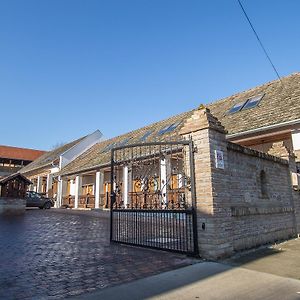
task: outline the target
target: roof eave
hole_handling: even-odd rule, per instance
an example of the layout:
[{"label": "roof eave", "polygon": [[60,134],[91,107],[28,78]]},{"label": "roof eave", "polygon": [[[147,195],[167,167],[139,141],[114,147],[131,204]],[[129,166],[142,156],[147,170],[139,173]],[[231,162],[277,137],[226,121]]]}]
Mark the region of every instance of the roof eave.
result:
[{"label": "roof eave", "polygon": [[236,138],[240,138],[243,136],[247,136],[252,134],[259,133],[270,130],[277,129],[281,127],[291,126],[300,124],[300,119],[295,119],[297,120],[293,120],[279,123],[271,125],[264,126],[259,128],[248,130],[241,132],[231,134],[227,134],[226,137],[226,138],[230,140],[234,140]]}]

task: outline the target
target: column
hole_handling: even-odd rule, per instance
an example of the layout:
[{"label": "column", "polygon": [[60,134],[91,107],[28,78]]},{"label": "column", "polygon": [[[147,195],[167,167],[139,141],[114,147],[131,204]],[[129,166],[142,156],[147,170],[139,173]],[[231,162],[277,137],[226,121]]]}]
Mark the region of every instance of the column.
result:
[{"label": "column", "polygon": [[37,192],[37,189],[36,180],[37,182],[36,178],[33,178],[32,180],[33,184],[32,187],[32,191]]},{"label": "column", "polygon": [[63,182],[61,178],[59,176],[57,186],[57,199],[55,205],[56,209],[57,208],[61,207],[62,203],[62,195],[63,187],[62,189],[63,183]]},{"label": "column", "polygon": [[178,174],[177,175],[178,188],[182,188],[183,187],[185,183],[184,182],[184,176],[180,173]]},{"label": "column", "polygon": [[127,208],[128,206],[128,190],[129,192],[128,185],[128,177],[129,173],[128,175],[129,169],[128,171],[128,166],[124,166],[123,169],[123,192],[122,190],[123,198],[124,208]]},{"label": "column", "polygon": [[33,183],[29,185],[28,190],[29,191],[33,191],[34,189],[34,179],[32,178],[28,179]]},{"label": "column", "polygon": [[53,175],[51,174],[47,174],[47,178],[46,193],[47,197],[53,197],[52,182],[53,184]]},{"label": "column", "polygon": [[99,209],[100,207],[100,196],[102,189],[103,191],[104,177],[104,172],[98,171],[97,173],[96,171],[96,176],[95,193],[95,208]]},{"label": "column", "polygon": [[81,194],[82,178],[82,177],[78,175],[77,177],[76,175],[75,182],[75,199],[74,208],[78,208],[80,195]]},{"label": "column", "polygon": [[128,167],[128,204],[132,204],[132,199],[133,183],[133,177],[132,179],[133,173],[132,166]]},{"label": "column", "polygon": [[109,208],[109,196],[110,192],[109,188],[109,184],[107,181],[105,184],[105,200],[106,198],[105,203],[105,208]]},{"label": "column", "polygon": [[67,188],[67,181],[62,179],[59,175],[58,181],[57,194],[57,200],[55,206],[58,208],[62,206],[63,202],[63,198],[66,194]]},{"label": "column", "polygon": [[167,204],[167,167],[166,158],[164,158],[160,160],[160,187],[162,199],[162,207],[165,208]]},{"label": "column", "polygon": [[38,176],[37,179],[37,190],[35,190],[39,193],[43,192],[42,191],[43,176],[42,178],[42,176]]}]

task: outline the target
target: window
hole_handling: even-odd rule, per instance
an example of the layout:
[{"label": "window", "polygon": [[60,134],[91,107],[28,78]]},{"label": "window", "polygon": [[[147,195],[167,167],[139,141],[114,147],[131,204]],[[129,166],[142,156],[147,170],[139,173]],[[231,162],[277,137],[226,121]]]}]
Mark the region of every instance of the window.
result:
[{"label": "window", "polygon": [[106,145],[102,151],[102,153],[106,152],[110,150],[118,144],[115,143],[111,143],[113,144],[108,144],[107,147]]},{"label": "window", "polygon": [[244,102],[240,102],[234,105],[228,112],[228,114],[236,113],[237,112],[241,110],[244,106],[246,102],[247,101],[242,101]]},{"label": "window", "polygon": [[118,142],[116,146],[121,147],[125,145],[129,142],[131,138],[125,138],[124,140],[119,143]]},{"label": "window", "polygon": [[260,95],[259,95],[251,98],[247,100],[246,104],[244,105],[243,109],[247,109],[252,108],[257,106],[261,100],[263,98],[264,94]]},{"label": "window", "polygon": [[228,114],[230,114],[238,112],[245,109],[248,109],[256,107],[264,96],[266,94],[261,94],[254,97],[247,99],[246,101],[240,102],[234,105],[227,113]]},{"label": "window", "polygon": [[176,129],[179,124],[182,122],[180,121],[177,122],[170,125],[168,125],[162,129],[158,132],[158,135],[162,135],[168,132],[170,132]]},{"label": "window", "polygon": [[139,140],[140,142],[144,142],[152,133],[153,131],[150,130],[146,132]]},{"label": "window", "polygon": [[103,148],[102,153],[109,151],[113,148],[116,147],[121,147],[127,144],[131,139],[131,136],[130,138],[126,138],[120,142],[117,142],[110,144],[107,145]]}]

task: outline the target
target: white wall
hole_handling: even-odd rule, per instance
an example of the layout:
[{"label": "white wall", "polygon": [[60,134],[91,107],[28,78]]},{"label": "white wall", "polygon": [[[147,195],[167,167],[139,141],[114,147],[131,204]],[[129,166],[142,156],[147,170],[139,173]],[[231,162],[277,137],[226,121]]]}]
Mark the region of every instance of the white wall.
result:
[{"label": "white wall", "polygon": [[70,195],[75,196],[75,191],[76,187],[75,180],[76,179],[70,181]]},{"label": "white wall", "polygon": [[292,136],[293,146],[294,150],[300,150],[300,130],[298,130],[293,132],[292,131]]}]

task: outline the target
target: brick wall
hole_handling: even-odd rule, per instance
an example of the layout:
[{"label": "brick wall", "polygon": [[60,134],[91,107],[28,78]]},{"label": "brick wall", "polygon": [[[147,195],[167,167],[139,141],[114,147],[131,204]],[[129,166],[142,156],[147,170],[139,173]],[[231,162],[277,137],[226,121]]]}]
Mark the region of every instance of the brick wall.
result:
[{"label": "brick wall", "polygon": [[[199,250],[202,257],[214,259],[230,255],[236,251],[287,238],[296,235],[296,220],[294,212],[294,198],[291,186],[290,166],[287,160],[237,145],[226,141],[224,128],[206,107],[195,111],[193,115],[187,120],[180,131],[185,139],[192,138],[195,148],[194,160],[195,164],[195,182],[196,194]],[[224,168],[216,165],[216,150],[223,154]]]},{"label": "brick wall", "polygon": [[[239,250],[282,239],[287,239],[295,234],[295,222],[292,191],[290,179],[290,172],[289,165],[287,161],[234,144],[229,142],[227,148],[227,160],[228,175],[230,179],[230,185],[228,189],[230,196],[232,218],[233,250]],[[264,178],[262,181],[262,173],[264,173]]]},{"label": "brick wall", "polygon": [[[280,141],[270,143],[260,144],[255,146],[251,146],[252,149],[256,149],[273,155],[287,160],[289,161],[289,166],[290,172],[294,173],[297,172],[296,160],[298,163],[300,155],[298,151],[294,151],[291,138],[287,139],[284,139]],[[292,194],[293,195],[294,209],[297,227],[297,233],[300,233],[300,191],[293,191]]]}]

